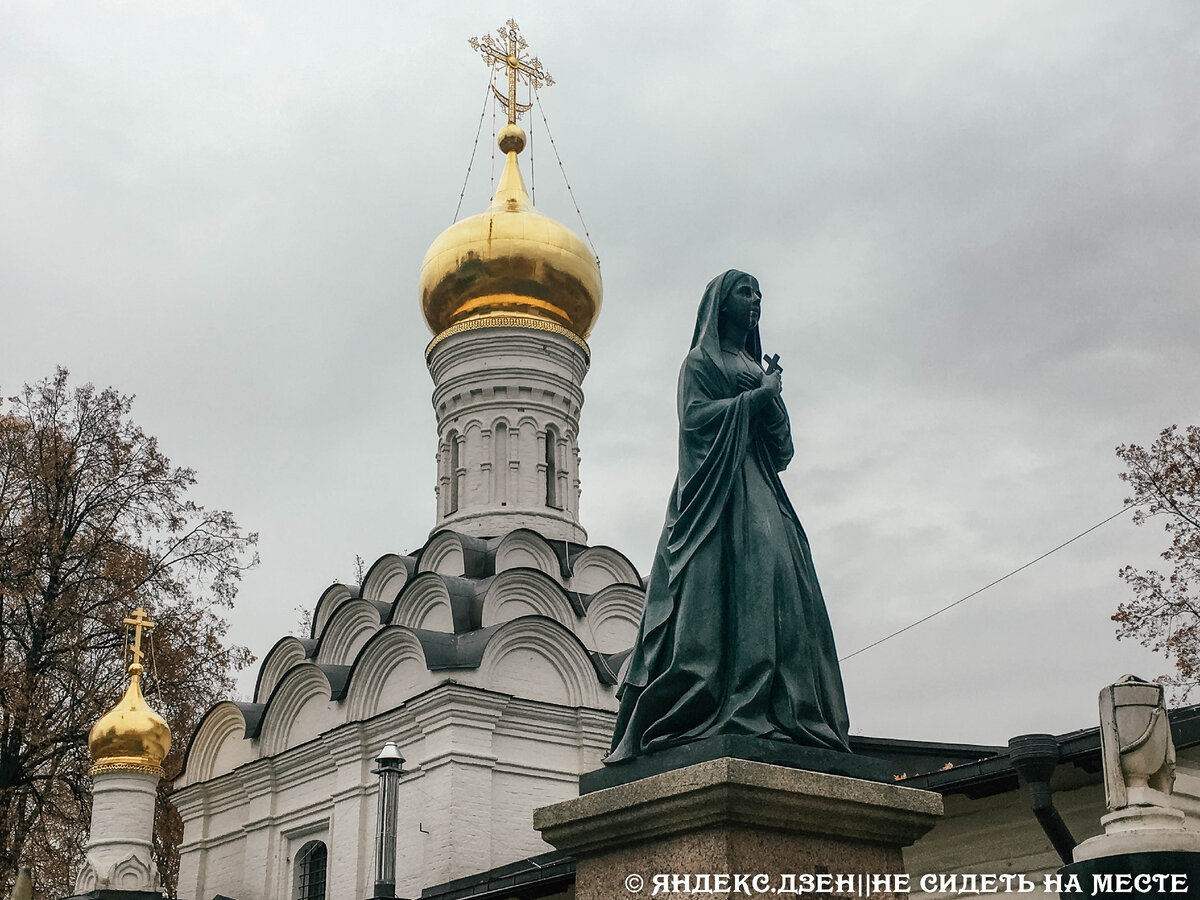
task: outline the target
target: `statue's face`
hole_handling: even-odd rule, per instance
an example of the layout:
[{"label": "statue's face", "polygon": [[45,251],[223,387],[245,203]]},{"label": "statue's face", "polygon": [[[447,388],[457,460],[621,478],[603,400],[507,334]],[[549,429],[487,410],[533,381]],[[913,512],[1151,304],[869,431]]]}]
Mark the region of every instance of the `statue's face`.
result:
[{"label": "statue's face", "polygon": [[740,331],[747,331],[757,325],[760,317],[762,297],[757,280],[752,276],[746,275],[736,281],[724,300],[720,315],[721,325],[727,324]]}]

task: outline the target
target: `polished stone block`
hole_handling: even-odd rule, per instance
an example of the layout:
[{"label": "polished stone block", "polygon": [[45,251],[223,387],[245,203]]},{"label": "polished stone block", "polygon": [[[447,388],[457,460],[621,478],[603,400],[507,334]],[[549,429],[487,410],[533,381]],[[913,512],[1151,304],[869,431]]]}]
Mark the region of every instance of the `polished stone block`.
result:
[{"label": "polished stone block", "polygon": [[[577,856],[576,900],[603,900],[630,895],[625,879],[634,874],[642,878],[648,896],[656,875],[766,875],[775,889],[783,876],[826,873],[875,875],[903,872],[902,849],[931,829],[943,811],[941,795],[895,785],[771,765],[743,759],[721,758],[597,791],[534,811],[534,824],[546,841]],[[734,892],[716,892],[712,897],[737,896]]]}]

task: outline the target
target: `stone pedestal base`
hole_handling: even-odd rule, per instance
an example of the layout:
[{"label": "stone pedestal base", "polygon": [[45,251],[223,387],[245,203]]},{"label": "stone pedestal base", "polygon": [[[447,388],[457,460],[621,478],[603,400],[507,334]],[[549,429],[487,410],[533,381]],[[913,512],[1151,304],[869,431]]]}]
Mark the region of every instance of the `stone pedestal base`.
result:
[{"label": "stone pedestal base", "polygon": [[[655,879],[707,875],[714,899],[748,895],[732,881],[737,876],[759,877],[749,895],[770,894],[793,883],[801,887],[800,876],[874,876],[904,871],[901,850],[932,828],[943,809],[939,794],[908,788],[724,757],[592,793],[534,811],[534,826],[550,844],[577,856],[576,900],[604,900],[653,893]],[[688,893],[698,883],[691,879],[682,891],[682,881],[670,881],[677,892]],[[877,885],[870,895],[885,899],[890,893]],[[860,893],[855,887],[840,891],[822,890],[808,893]],[[713,880],[712,875],[730,879],[727,886]]]},{"label": "stone pedestal base", "polygon": [[1080,843],[1074,850],[1074,861],[1078,862],[1123,854],[1132,854],[1157,851],[1170,851],[1200,854],[1200,830],[1195,819],[1187,817],[1182,810],[1158,806],[1129,806],[1105,815],[1100,821],[1106,832]]}]

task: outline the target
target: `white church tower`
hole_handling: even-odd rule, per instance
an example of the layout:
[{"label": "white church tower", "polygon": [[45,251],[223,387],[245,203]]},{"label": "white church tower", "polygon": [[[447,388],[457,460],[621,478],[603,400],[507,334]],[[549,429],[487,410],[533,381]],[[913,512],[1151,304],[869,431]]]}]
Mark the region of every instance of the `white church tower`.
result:
[{"label": "white church tower", "polygon": [[[490,64],[507,71],[507,124],[497,137],[507,162],[488,209],[453,225],[432,242],[418,277],[421,311],[434,336],[426,351],[437,421],[437,507],[428,539],[416,552],[380,556],[359,583],[326,586],[313,608],[311,633],[282,637],[263,658],[251,700],[214,705],[197,728],[172,796],[183,822],[178,895],[183,900],[362,900],[366,897],[458,896],[464,880],[509,866],[540,869],[542,856],[556,852],[532,826],[533,809],[577,795],[579,775],[599,767],[611,741],[619,674],[635,639],[644,599],[641,577],[626,557],[610,547],[588,545],[579,518],[579,424],[589,352],[586,340],[601,307],[601,282],[596,259],[576,233],[534,210],[517,163],[527,137],[516,124],[518,76],[537,86],[550,81],[510,21],[496,36],[472,42]],[[376,762],[387,745],[404,758],[394,800],[383,798]]]},{"label": "white church tower", "polygon": [[158,783],[164,774],[162,765],[171,745],[171,732],[164,719],[146,703],[141,693],[142,657],[142,638],[155,626],[141,606],[124,623],[133,629],[128,687],[119,702],[93,725],[88,742],[94,763],[89,772],[93,783],[92,814],[85,859],[76,879],[77,895],[114,891],[128,898],[161,896],[159,875],[154,861],[152,839]]},{"label": "white church tower", "polygon": [[507,49],[490,42],[478,45],[487,60],[509,71],[509,93],[502,97],[509,121],[497,138],[506,160],[494,199],[486,211],[452,225],[432,243],[422,265],[419,284],[423,316],[435,336],[427,349],[427,362],[436,387],[433,398],[438,430],[437,530],[446,527],[467,535],[489,538],[528,526],[547,538],[581,543],[587,539],[578,517],[580,488],[578,436],[583,380],[590,362],[586,339],[600,311],[602,288],[597,260],[577,234],[534,209],[517,163],[527,137],[515,120],[524,107],[516,102],[516,79],[519,72],[538,86],[546,79],[539,62],[520,60],[515,29],[509,29]]}]

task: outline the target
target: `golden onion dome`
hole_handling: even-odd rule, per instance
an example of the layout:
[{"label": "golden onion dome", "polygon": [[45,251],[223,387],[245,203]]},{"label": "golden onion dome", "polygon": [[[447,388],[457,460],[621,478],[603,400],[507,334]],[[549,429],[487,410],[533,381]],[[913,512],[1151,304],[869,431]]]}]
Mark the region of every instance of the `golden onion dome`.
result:
[{"label": "golden onion dome", "polygon": [[130,682],[121,700],[94,724],[89,736],[89,747],[94,763],[89,773],[131,769],[163,776],[162,764],[171,746],[171,732],[164,719],[147,704],[141,693],[140,679],[143,668],[140,663],[134,661],[129,667]]},{"label": "golden onion dome", "polygon": [[499,134],[498,142],[507,159],[489,210],[451,225],[431,244],[422,264],[419,283],[423,316],[435,336],[463,322],[491,318],[498,324],[519,325],[526,319],[532,327],[559,326],[582,340],[588,336],[598,316],[603,294],[598,261],[574,231],[535,210],[527,193],[516,159],[527,141],[523,129],[510,123]]}]

